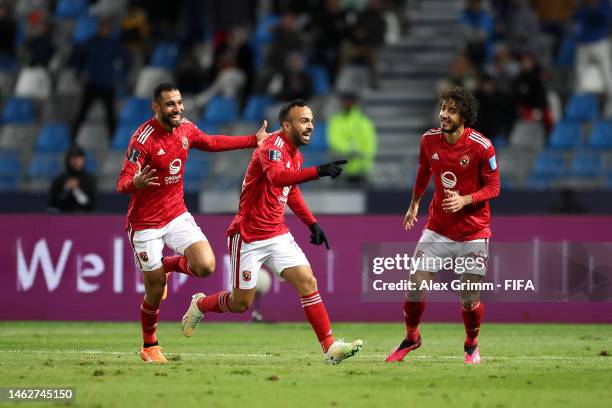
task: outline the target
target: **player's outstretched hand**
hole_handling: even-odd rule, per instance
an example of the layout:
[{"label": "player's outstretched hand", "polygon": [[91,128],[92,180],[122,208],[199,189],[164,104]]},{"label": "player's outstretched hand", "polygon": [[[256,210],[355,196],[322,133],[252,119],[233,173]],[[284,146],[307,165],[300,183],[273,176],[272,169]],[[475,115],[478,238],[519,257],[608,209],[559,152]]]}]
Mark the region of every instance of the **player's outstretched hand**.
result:
[{"label": "player's outstretched hand", "polygon": [[262,142],[268,138],[271,134],[272,133],[267,133],[267,129],[266,131],[268,125],[266,120],[264,120],[262,126],[256,134],[256,135],[258,146],[260,146]]},{"label": "player's outstretched hand", "polygon": [[133,180],[134,184],[138,189],[142,189],[151,186],[161,186],[158,182],[158,177],[154,175],[157,169],[151,169],[149,165],[146,165],[142,170],[140,162],[136,162],[137,169],[134,175]]},{"label": "player's outstretched hand", "polygon": [[340,166],[348,163],[348,160],[338,160],[325,164],[317,166],[318,176],[323,177],[328,176],[333,179],[337,178],[341,174],[343,170]]},{"label": "player's outstretched hand", "polygon": [[403,225],[406,231],[407,230],[412,229],[417,221],[417,216],[419,205],[417,204],[412,204],[407,211],[404,218]]},{"label": "player's outstretched hand", "polygon": [[315,245],[320,245],[324,243],[326,247],[329,251],[330,247],[324,232],[320,226],[319,227],[318,223],[314,223],[309,227],[312,233],[310,242]]}]

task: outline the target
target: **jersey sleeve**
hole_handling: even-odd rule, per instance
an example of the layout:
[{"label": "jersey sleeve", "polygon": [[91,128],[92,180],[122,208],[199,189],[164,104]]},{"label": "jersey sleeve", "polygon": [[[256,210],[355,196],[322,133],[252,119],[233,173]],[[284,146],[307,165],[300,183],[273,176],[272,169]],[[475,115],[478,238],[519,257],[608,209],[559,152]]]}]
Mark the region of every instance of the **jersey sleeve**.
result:
[{"label": "jersey sleeve", "polygon": [[498,196],[500,192],[500,179],[499,170],[497,164],[495,150],[492,144],[485,150],[484,150],[480,158],[479,165],[479,174],[480,178],[483,182],[483,187],[476,192],[472,194],[473,205],[474,204],[492,199]]},{"label": "jersey sleeve", "polygon": [[298,186],[293,186],[289,194],[287,203],[291,210],[301,219],[303,223],[309,226],[317,222],[316,218],[314,216],[309,209],[302,195],[301,191]]},{"label": "jersey sleeve", "polygon": [[137,189],[133,182],[133,178],[137,168],[137,163],[140,163],[142,169],[147,161],[149,156],[146,147],[142,144],[138,142],[136,137],[132,137],[127,150],[117,184],[117,192],[127,194],[133,193],[137,191]]},{"label": "jersey sleeve", "polygon": [[206,134],[194,125],[190,123],[190,132],[191,146],[197,149],[209,152],[217,152],[240,149],[251,148],[257,147],[258,146],[256,135],[242,136],[210,135]]},{"label": "jersey sleeve", "polygon": [[432,172],[431,166],[429,162],[429,158],[426,149],[425,137],[422,137],[420,142],[419,157],[416,178],[413,190],[413,194],[416,196],[423,196],[431,178]]},{"label": "jersey sleeve", "polygon": [[282,151],[274,149],[268,146],[263,146],[257,150],[257,155],[262,167],[262,169],[268,180],[274,187],[281,187],[290,186],[312,180],[318,179],[317,167],[309,167],[298,170],[289,168],[285,168]]}]

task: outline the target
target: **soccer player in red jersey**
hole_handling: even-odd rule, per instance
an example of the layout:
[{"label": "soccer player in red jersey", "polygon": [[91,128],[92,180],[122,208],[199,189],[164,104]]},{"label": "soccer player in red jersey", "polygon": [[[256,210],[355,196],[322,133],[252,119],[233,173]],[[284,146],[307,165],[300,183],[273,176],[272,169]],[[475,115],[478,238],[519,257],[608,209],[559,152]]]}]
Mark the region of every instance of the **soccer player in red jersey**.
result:
[{"label": "soccer player in red jersey", "polygon": [[270,137],[254,152],[243,182],[238,213],[228,229],[228,243],[231,261],[233,292],[221,291],[209,296],[199,293],[194,295],[182,322],[184,335],[190,337],[205,313],[243,313],[251,307],[254,298],[258,273],[263,263],[271,271],[290,283],[300,294],[302,307],[322,347],[325,361],[329,364],[336,364],[358,352],[364,344],[359,340],[349,343],[333,339],[330,322],[309,263],[285,224],[284,213],[286,204],[312,230],[311,243],[318,245],[324,244],[329,248],[326,236],[307,206],[297,184],[327,176],[334,178],[339,176],[346,161],[341,160],[318,166],[302,168],[303,160],[299,147],[309,144],[314,126],[312,110],[301,100],[294,100],[282,107],[279,114],[281,130]]},{"label": "soccer player in red jersey", "polygon": [[[156,329],[159,318],[159,306],[166,288],[167,274],[174,271],[197,277],[206,277],[215,270],[215,256],[206,238],[185,206],[183,192],[183,180],[184,168],[190,148],[213,152],[256,147],[268,136],[265,122],[257,134],[250,136],[211,136],[204,133],[183,116],[183,103],[181,94],[174,84],[162,83],[154,89],[152,107],[155,115],[139,127],[131,138],[117,184],[117,192],[131,194],[126,223],[126,227],[137,265],[143,273],[145,290],[145,295],[141,305],[141,319],[144,344],[139,354],[144,361],[166,362],[157,341]],[[180,255],[162,258],[164,244]]]},{"label": "soccer player in red jersey", "polygon": [[[440,269],[441,260],[453,259],[456,273],[461,273],[461,283],[478,283],[482,281],[486,272],[486,261],[488,257],[488,240],[491,234],[489,201],[499,195],[500,181],[494,148],[490,140],[470,127],[476,122],[477,102],[471,93],[461,87],[450,87],[440,93],[440,128],[430,129],[421,138],[418,169],[411,203],[403,222],[405,230],[412,229],[416,221],[420,201],[432,176],[434,177],[435,191],[429,210],[428,222],[417,245],[414,257],[420,261],[418,269],[411,274],[410,281],[413,286],[408,292],[404,307],[406,337],[386,359],[386,361],[401,361],[408,353],[421,345],[419,325],[426,304],[424,282],[428,283]],[[475,285],[465,285],[460,292],[461,309],[466,335],[464,346],[464,361],[468,364],[480,364],[480,354],[477,338],[484,310],[483,304],[479,300],[479,290],[473,290]],[[466,267],[458,268],[460,258]],[[468,269],[468,257],[473,260]]]}]

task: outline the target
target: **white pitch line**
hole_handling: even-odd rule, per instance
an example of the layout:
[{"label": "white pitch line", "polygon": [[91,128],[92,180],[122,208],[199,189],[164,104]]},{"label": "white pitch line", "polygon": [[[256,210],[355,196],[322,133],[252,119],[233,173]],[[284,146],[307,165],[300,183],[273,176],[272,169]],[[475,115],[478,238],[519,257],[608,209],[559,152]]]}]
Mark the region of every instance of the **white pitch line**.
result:
[{"label": "white pitch line", "polygon": [[[85,355],[92,354],[119,355],[132,356],[137,354],[137,351],[129,352],[123,352],[96,350],[32,350],[0,349],[0,353],[47,354],[81,354]],[[601,359],[603,356],[555,356],[547,355],[545,356],[489,356],[482,358],[485,360],[530,360],[534,361],[547,360],[588,360]],[[245,358],[272,358],[281,356],[269,354],[207,353],[182,353],[168,353],[177,355],[198,357]],[[444,356],[422,355],[408,357],[409,360],[414,359],[425,360],[423,359],[444,360],[459,360],[464,358],[461,356]],[[361,353],[354,356],[363,359],[367,358],[380,359],[384,359],[387,354],[365,354]],[[294,353],[291,357],[308,358],[315,356],[315,354],[296,355]]]}]

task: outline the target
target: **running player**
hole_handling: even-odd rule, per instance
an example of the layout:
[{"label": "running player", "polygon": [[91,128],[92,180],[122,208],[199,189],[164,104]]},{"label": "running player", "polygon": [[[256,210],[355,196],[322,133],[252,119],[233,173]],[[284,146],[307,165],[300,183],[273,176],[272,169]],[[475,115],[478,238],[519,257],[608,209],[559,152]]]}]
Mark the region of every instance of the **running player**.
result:
[{"label": "running player", "polygon": [[243,313],[251,307],[255,294],[259,270],[263,263],[271,271],[290,283],[300,293],[302,306],[322,348],[327,364],[336,364],[358,352],[364,344],[359,340],[348,343],[333,338],[330,322],[309,263],[284,222],[285,204],[312,230],[311,243],[318,245],[325,244],[329,250],[329,245],[325,234],[308,208],[297,184],[327,176],[334,178],[339,176],[346,161],[341,160],[314,167],[302,168],[303,159],[299,148],[310,143],[314,125],[312,111],[302,100],[294,100],[282,107],[279,114],[281,130],[265,141],[253,154],[243,182],[238,213],[228,229],[228,240],[231,263],[233,290],[218,292],[209,296],[199,293],[194,295],[182,322],[184,336],[191,336],[204,314],[211,312],[218,313]]},{"label": "running player", "polygon": [[[136,262],[144,277],[145,295],[141,305],[142,334],[144,343],[140,353],[142,359],[149,362],[167,362],[156,340],[156,329],[159,318],[159,306],[166,287],[167,273],[175,271],[196,277],[206,277],[215,270],[215,259],[211,246],[185,206],[183,194],[183,176],[189,148],[212,152],[257,147],[267,136],[265,122],[257,134],[250,136],[208,136],[183,116],[183,103],[181,94],[174,84],[162,83],[154,89],[152,107],[155,114],[151,119],[140,125],[131,139],[117,185],[117,192],[131,194],[127,216],[126,225]],[[180,255],[161,258],[164,244]]]},{"label": "running player", "polygon": [[[419,204],[433,174],[435,185],[435,193],[429,208],[429,218],[415,251],[415,258],[421,258],[420,268],[409,277],[414,284],[414,290],[409,290],[404,305],[404,313],[406,328],[406,337],[386,359],[386,361],[401,361],[408,353],[421,345],[419,323],[426,304],[424,290],[420,284],[430,281],[439,270],[440,260],[447,259],[474,258],[473,268],[461,274],[461,281],[474,283],[481,282],[486,272],[486,261],[488,257],[488,240],[491,235],[489,201],[499,195],[500,181],[494,148],[490,140],[470,127],[476,122],[477,102],[471,93],[461,87],[450,87],[440,93],[440,128],[430,129],[421,138],[418,170],[411,203],[403,222],[405,230],[413,228],[417,219]],[[479,301],[479,290],[461,290],[460,295],[461,309],[466,335],[464,346],[464,361],[468,364],[480,364],[480,353],[477,338],[485,306]],[[456,273],[462,272],[455,268]]]}]

